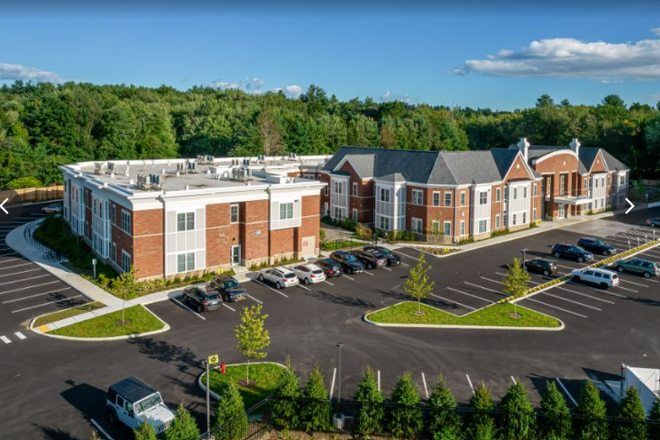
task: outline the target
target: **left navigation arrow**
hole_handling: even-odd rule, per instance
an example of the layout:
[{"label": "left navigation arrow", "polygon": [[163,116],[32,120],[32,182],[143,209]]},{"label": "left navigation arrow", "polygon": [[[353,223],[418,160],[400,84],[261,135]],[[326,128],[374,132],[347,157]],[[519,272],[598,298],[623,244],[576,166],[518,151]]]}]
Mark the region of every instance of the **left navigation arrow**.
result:
[{"label": "left navigation arrow", "polygon": [[9,199],[7,198],[5,198],[0,204],[0,209],[6,214],[8,214],[8,211],[7,211],[4,206],[6,202],[7,203]]}]

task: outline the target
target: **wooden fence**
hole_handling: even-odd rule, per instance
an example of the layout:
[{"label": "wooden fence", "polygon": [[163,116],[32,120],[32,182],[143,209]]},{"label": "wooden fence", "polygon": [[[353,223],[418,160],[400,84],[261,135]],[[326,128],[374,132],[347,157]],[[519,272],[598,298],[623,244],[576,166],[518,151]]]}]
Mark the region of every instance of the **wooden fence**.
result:
[{"label": "wooden fence", "polygon": [[[62,199],[64,192],[64,185],[56,185],[58,186],[53,186],[38,188],[25,188],[14,190],[12,191],[20,196],[23,203],[28,202],[38,202],[52,200]],[[9,190],[0,190],[0,201],[6,198],[11,198],[12,196]]]}]

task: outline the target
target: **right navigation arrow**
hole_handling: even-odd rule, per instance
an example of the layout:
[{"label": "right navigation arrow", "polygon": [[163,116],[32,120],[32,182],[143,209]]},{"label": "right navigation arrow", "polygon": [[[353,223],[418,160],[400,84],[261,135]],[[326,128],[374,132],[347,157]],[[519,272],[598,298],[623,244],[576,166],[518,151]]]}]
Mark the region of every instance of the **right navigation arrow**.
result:
[{"label": "right navigation arrow", "polygon": [[627,198],[625,198],[625,200],[630,206],[625,212],[625,214],[627,214],[636,206]]}]

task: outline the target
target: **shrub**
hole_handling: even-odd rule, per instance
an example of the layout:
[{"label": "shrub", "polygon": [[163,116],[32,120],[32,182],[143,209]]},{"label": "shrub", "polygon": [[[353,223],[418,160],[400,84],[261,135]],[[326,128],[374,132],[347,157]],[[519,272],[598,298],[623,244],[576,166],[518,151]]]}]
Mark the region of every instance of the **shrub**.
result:
[{"label": "shrub", "polygon": [[22,177],[9,181],[6,186],[8,190],[9,189],[13,190],[25,188],[40,188],[44,186],[42,182],[38,179],[34,177],[27,177]]},{"label": "shrub", "polygon": [[422,412],[419,406],[420,402],[420,398],[418,394],[410,372],[405,372],[399,379],[393,388],[392,392],[391,401],[395,406],[390,410],[388,430],[396,439],[414,439],[418,433],[422,430],[423,424]]},{"label": "shrub", "polygon": [[475,391],[469,402],[469,408],[471,411],[467,417],[467,437],[471,440],[494,440],[496,436],[494,420],[491,413],[494,407],[490,392],[484,383],[482,382]]},{"label": "shrub", "polygon": [[138,428],[134,430],[135,440],[157,440],[156,433],[152,425],[145,420]]},{"label": "shrub", "polygon": [[248,419],[245,410],[243,400],[234,382],[230,380],[227,387],[224,388],[220,396],[216,413],[216,421],[214,433],[216,440],[238,440],[244,438],[248,431]]},{"label": "shrub", "polygon": [[298,400],[300,396],[300,379],[293,369],[289,358],[287,358],[286,369],[281,369],[273,396],[275,400],[273,404],[272,416],[272,420],[275,426],[286,429],[295,429],[299,424],[299,407]]},{"label": "shrub", "polygon": [[188,410],[181,403],[176,412],[176,416],[172,423],[165,433],[165,440],[182,440],[197,439],[200,435],[199,429],[194,418],[193,418]]},{"label": "shrub", "polygon": [[362,436],[366,436],[377,433],[382,432],[382,424],[384,415],[383,404],[384,399],[382,394],[378,389],[378,385],[373,370],[368,366],[358,384],[354,399],[356,404],[355,417],[355,426],[356,432]]},{"label": "shrub", "polygon": [[322,242],[326,240],[326,232],[325,230],[321,228],[319,232],[319,237],[321,242]]},{"label": "shrub", "polygon": [[312,432],[324,431],[328,429],[330,424],[330,403],[328,397],[328,391],[324,384],[324,379],[317,364],[309,377],[303,392],[304,401],[303,408],[301,408],[302,424],[305,431]]},{"label": "shrub", "polygon": [[428,431],[434,440],[457,440],[461,438],[461,421],[459,416],[456,411],[457,404],[442,375],[440,375],[437,382],[432,391],[429,401],[431,412],[429,419]]},{"label": "shrub", "polygon": [[554,381],[548,381],[545,393],[543,396],[540,406],[543,417],[539,419],[539,425],[538,430],[539,438],[550,440],[563,440],[569,438],[571,431],[571,415],[563,395],[558,389]]}]

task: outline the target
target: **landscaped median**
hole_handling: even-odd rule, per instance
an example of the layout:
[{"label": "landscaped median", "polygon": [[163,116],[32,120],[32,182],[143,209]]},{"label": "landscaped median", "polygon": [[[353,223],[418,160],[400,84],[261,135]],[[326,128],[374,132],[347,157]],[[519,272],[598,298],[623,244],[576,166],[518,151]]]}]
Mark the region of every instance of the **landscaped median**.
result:
[{"label": "landscaped median", "polygon": [[418,303],[409,301],[399,303],[364,315],[364,320],[374,325],[404,327],[475,328],[511,329],[561,330],[563,326],[562,322],[555,318],[520,306],[515,306],[508,303],[497,303],[462,316],[454,315],[425,304],[419,305],[423,314],[418,314]]},{"label": "landscaped median", "polygon": [[92,303],[87,303],[80,306],[67,309],[60,311],[39,316],[33,321],[32,326],[36,328],[55,322],[80,315],[86,313],[98,310],[107,307],[103,304],[98,302],[90,302]]}]

